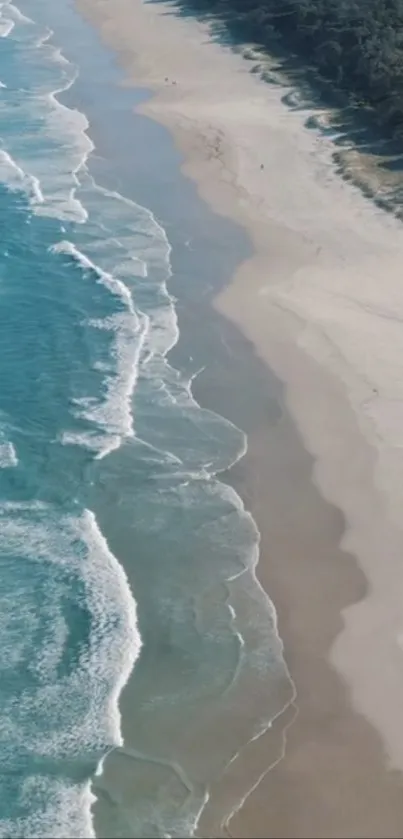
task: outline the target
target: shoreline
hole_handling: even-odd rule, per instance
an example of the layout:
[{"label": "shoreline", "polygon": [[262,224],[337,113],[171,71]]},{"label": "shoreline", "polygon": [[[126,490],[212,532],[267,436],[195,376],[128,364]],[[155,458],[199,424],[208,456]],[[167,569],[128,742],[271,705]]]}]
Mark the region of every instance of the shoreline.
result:
[{"label": "shoreline", "polygon": [[[323,496],[343,511],[348,525],[337,557],[356,554],[370,584],[351,558],[342,584],[335,645],[332,638],[326,653],[345,682],[339,725],[348,711],[355,720],[355,741],[377,776],[377,796],[369,785],[375,806],[371,808],[364,794],[357,817],[368,808],[368,825],[375,825],[372,811],[381,806],[381,822],[370,835],[385,835],[385,814],[389,811],[390,836],[398,836],[403,812],[399,799],[403,786],[400,773],[387,772],[387,759],[393,768],[403,769],[403,743],[396,735],[403,687],[399,673],[399,647],[391,644],[399,619],[399,554],[403,541],[397,521],[400,506],[383,497],[375,485],[383,483],[376,451],[371,446],[377,439],[372,416],[352,412],[351,392],[355,389],[359,404],[378,392],[378,381],[361,380],[346,362],[341,362],[330,341],[307,326],[317,303],[314,284],[304,299],[295,282],[310,273],[331,272],[326,250],[332,251],[332,235],[324,224],[316,241],[311,235],[310,216],[305,221],[291,188],[281,201],[284,183],[277,185],[268,208],[264,197],[270,190],[273,165],[262,144],[268,126],[261,114],[269,87],[249,73],[247,61],[206,39],[206,26],[172,16],[164,19],[165,5],[130,5],[124,0],[108,11],[108,2],[82,0],[79,4],[101,27],[106,41],[121,52],[123,64],[135,83],[153,89],[157,95],[139,110],[170,128],[186,161],[182,170],[197,183],[200,194],[215,211],[234,219],[247,229],[255,248],[255,256],[240,268],[232,284],[218,297],[216,308],[240,327],[259,355],[287,385],[287,403],[297,421],[305,446],[315,458],[314,478]],[[253,796],[278,800],[275,835],[341,835],[329,832],[329,814],[334,804],[306,828],[302,813],[306,815],[313,801],[299,802],[297,826],[287,823],[286,803],[296,752],[295,744],[282,763],[277,782],[273,771]],[[293,658],[292,677],[299,663],[292,641],[296,628],[284,630],[290,608],[290,592],[284,589],[284,580],[273,583],[277,571],[265,561],[270,552],[262,525],[266,507],[256,517],[263,536],[258,575],[277,608],[287,663]],[[249,505],[248,494],[256,494],[252,478],[254,445],[260,451],[267,441],[249,433],[249,453],[234,471],[234,484],[254,514],[270,482],[263,480],[258,499]],[[204,71],[207,48],[210,52],[213,73],[218,74],[231,103],[221,115],[221,102],[205,92],[212,79]],[[236,109],[246,109],[246,120],[256,136],[260,157],[256,157],[248,135],[241,136],[241,153],[233,141],[238,129]],[[236,820],[236,835],[247,836],[254,816],[246,804]],[[329,186],[350,197],[351,212],[363,198],[334,177]],[[288,114],[284,105],[282,130],[298,136],[300,116]],[[347,692],[352,696],[354,706],[369,719],[382,735],[382,743],[369,724],[349,707]],[[370,651],[383,666],[382,677],[364,660]],[[297,681],[298,702],[309,650],[305,650]],[[352,235],[346,253],[356,263],[359,246]],[[376,567],[386,544],[390,554],[388,569]],[[140,49],[145,34],[155,39],[147,56]],[[339,768],[343,772],[355,750],[348,745]],[[131,16],[136,25],[128,39],[122,26]],[[299,742],[300,720],[290,729],[289,739]],[[386,607],[391,608],[385,633],[378,638]],[[321,779],[319,764],[311,779],[310,794]],[[267,824],[255,823],[254,835],[267,835]],[[323,606],[316,630],[325,626],[328,611]],[[399,229],[393,219],[383,222],[390,235]],[[289,208],[297,213],[299,225],[288,224]],[[344,528],[339,525],[332,537],[337,548]],[[186,56],[177,53],[187,31]],[[380,233],[375,242],[384,258],[385,252]],[[299,751],[306,751],[306,742],[300,732]],[[338,267],[342,273],[347,255],[341,254]],[[358,821],[356,832],[347,835],[362,835],[363,824]],[[372,214],[375,228],[380,214],[374,209]],[[400,242],[394,255],[397,263],[402,248]],[[325,370],[316,362],[323,352]],[[276,274],[273,283],[267,282],[267,273]],[[332,582],[341,575],[332,568]],[[269,126],[275,131],[275,112]],[[296,463],[290,464],[291,481]],[[282,513],[290,503],[283,499]],[[346,311],[340,310],[342,327]],[[294,592],[294,608],[298,600],[298,591]],[[345,385],[350,386],[348,402]],[[345,789],[343,804],[349,799]]]}]

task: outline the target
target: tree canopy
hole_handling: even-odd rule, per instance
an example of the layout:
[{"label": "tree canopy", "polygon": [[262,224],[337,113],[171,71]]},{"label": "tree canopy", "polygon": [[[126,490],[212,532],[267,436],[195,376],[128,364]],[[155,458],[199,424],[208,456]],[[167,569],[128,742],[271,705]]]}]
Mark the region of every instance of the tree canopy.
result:
[{"label": "tree canopy", "polygon": [[[389,135],[403,139],[403,0],[186,0],[186,5],[217,16],[245,40],[254,40],[270,50],[275,39],[280,39],[281,43],[315,68],[323,78],[329,81],[338,89],[371,106],[379,124]],[[176,0],[183,6],[182,0]]]}]

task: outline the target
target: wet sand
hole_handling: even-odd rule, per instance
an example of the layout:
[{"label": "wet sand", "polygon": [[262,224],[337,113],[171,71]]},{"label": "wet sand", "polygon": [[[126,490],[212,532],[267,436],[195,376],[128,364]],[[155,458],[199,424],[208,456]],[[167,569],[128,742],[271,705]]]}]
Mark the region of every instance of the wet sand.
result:
[{"label": "wet sand", "polygon": [[[329,655],[335,639],[343,628],[342,610],[364,598],[368,591],[367,582],[353,556],[339,549],[345,525],[342,514],[323,500],[310,479],[314,464],[285,414],[277,427],[271,431],[264,427],[249,436],[248,456],[233,470],[235,485],[253,511],[262,533],[260,579],[270,592],[276,606],[286,659],[297,688],[297,716],[286,731],[285,756],[264,778],[229,825],[230,835],[240,837],[365,837],[402,836],[402,774],[391,769],[381,738],[367,721],[352,708],[349,688],[329,664]],[[259,746],[259,756],[265,747],[264,740]]]},{"label": "wet sand", "polygon": [[[304,128],[302,115],[288,112],[277,91],[250,74],[246,60],[210,40],[207,26],[175,17],[171,4],[142,4],[136,0],[80,0],[79,5],[100,27],[106,41],[118,51],[132,83],[155,89],[157,95],[141,109],[170,128],[185,157],[183,171],[195,180],[202,195],[216,211],[244,224],[255,246],[255,256],[238,271],[233,283],[216,299],[216,307],[242,329],[258,355],[286,385],[283,402],[297,422],[297,433],[285,412],[274,427],[250,404],[249,453],[228,475],[252,511],[262,533],[259,577],[275,603],[287,662],[297,689],[297,717],[292,709],[252,749],[215,790],[200,826],[200,835],[216,835],[215,802],[227,795],[226,787],[239,784],[238,772],[255,782],[259,765],[264,777],[226,827],[232,836],[364,837],[401,836],[403,823],[403,741],[402,730],[403,660],[398,638],[402,621],[401,444],[400,312],[403,307],[400,278],[403,250],[403,234],[394,219],[388,219],[333,174],[328,141]],[[195,394],[202,404],[216,408],[220,380],[204,382],[196,381]],[[244,428],[237,409],[224,412]],[[241,351],[229,342],[228,355]]]}]

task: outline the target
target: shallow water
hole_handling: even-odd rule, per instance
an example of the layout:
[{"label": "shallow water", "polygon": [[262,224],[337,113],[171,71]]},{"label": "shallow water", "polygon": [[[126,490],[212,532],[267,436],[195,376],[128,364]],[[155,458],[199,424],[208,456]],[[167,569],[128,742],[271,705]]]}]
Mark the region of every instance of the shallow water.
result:
[{"label": "shallow water", "polygon": [[[135,202],[135,177],[124,190],[119,166],[93,146],[91,124],[101,132],[108,106],[127,131],[129,110],[118,111],[112,92],[118,75],[112,60],[67,1],[55,6],[48,0],[23,0],[19,9],[9,3],[1,6],[0,175],[1,248],[0,257],[1,330],[0,401],[0,560],[2,568],[0,730],[2,756],[0,826],[1,836],[93,836],[93,787],[100,799],[98,820],[104,835],[190,836],[209,793],[210,784],[248,740],[264,731],[284,703],[288,683],[271,603],[254,578],[260,534],[236,493],[215,477],[242,456],[247,444],[245,434],[222,416],[199,407],[192,395],[192,359],[178,371],[166,359],[179,337],[176,301],[169,292],[175,258],[165,229],[148,207]],[[106,760],[105,776],[100,776],[105,755],[124,741],[124,750],[114,753],[131,762],[130,808],[122,806],[124,773],[113,771],[113,755]],[[74,90],[81,109],[88,99],[91,121],[75,107]],[[165,160],[155,153],[163,192]],[[139,177],[139,193],[144,202],[148,184]],[[134,676],[121,698],[120,693],[134,666]],[[118,789],[112,794],[108,779],[111,771]],[[166,192],[158,205],[170,212]]]}]

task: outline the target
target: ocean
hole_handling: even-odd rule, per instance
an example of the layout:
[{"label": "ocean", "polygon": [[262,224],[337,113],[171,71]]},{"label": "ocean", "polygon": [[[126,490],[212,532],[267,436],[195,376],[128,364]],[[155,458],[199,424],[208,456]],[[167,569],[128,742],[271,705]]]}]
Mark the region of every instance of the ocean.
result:
[{"label": "ocean", "polygon": [[[141,118],[134,119],[128,104],[140,101],[147,93],[119,88],[120,72],[115,62],[68,0],[22,0],[19,6],[4,1],[0,10],[0,304],[0,659],[0,837],[189,836],[195,832],[214,779],[219,779],[246,744],[266,731],[284,706],[283,683],[289,684],[273,606],[255,578],[260,532],[235,490],[218,478],[246,452],[246,433],[218,413],[197,405],[192,386],[200,371],[188,346],[179,367],[170,363],[173,348],[180,347],[180,311],[196,282],[190,275],[182,303],[171,291],[175,272],[175,247],[190,248],[173,210],[181,186],[171,188],[162,143],[156,151],[153,178],[141,174]],[[102,783],[118,754],[135,765],[128,807],[118,789],[113,792]],[[114,154],[113,131],[124,145],[126,154]],[[206,234],[199,225],[193,235],[205,247]],[[135,156],[136,172],[123,172]]]}]

